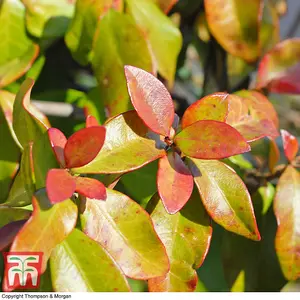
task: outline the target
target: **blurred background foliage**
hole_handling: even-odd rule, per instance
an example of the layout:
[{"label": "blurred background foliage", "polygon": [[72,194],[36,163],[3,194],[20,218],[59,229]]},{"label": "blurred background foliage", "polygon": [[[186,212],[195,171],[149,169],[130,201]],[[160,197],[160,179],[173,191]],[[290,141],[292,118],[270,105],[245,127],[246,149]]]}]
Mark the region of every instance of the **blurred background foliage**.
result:
[{"label": "blurred background foliage", "polygon": [[[1,202],[5,200],[9,185],[18,167],[19,151],[9,133],[9,128],[4,124],[5,100],[17,92],[24,79],[30,77],[36,81],[32,94],[35,103],[48,117],[53,127],[58,127],[68,136],[75,130],[84,126],[84,115],[93,114],[101,124],[109,117],[128,110],[131,106],[127,92],[123,68],[127,64],[137,66],[157,75],[169,89],[174,99],[177,114],[181,116],[189,105],[205,95],[219,91],[235,92],[239,90],[257,87],[257,69],[262,57],[280,41],[300,36],[300,0],[267,0],[227,1],[237,5],[234,11],[222,1],[182,0],[0,0],[0,101],[1,143],[11,144],[10,151],[0,152],[1,171],[0,176]],[[299,290],[298,282],[287,283],[281,272],[275,252],[273,242],[276,230],[276,223],[273,211],[269,209],[272,199],[272,185],[254,193],[254,204],[261,231],[264,238],[262,244],[249,241],[225,231],[215,223],[212,244],[204,264],[198,271],[199,279],[197,291],[260,291]],[[279,115],[280,127],[288,130],[295,135],[300,137],[300,96],[281,90],[276,92],[266,85],[262,88],[274,105]],[[118,185],[118,189],[124,192],[145,207],[155,190],[155,178],[150,175],[157,165],[153,163],[146,167],[124,176]],[[300,56],[296,50],[289,54],[299,75]],[[141,291],[146,289],[145,283],[131,280],[132,290]],[[263,142],[252,148],[262,155],[270,152]],[[129,189],[134,180],[136,189]]]}]

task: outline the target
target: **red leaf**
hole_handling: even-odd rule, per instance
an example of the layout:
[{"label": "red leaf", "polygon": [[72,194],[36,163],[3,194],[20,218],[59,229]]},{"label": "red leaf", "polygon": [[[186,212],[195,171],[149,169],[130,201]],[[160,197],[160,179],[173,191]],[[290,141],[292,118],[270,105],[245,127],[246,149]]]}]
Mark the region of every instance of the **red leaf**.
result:
[{"label": "red leaf", "polygon": [[157,184],[158,192],[166,209],[170,214],[174,214],[180,210],[186,203],[189,199],[192,193],[193,189],[193,178],[189,170],[182,160],[180,156],[176,153],[171,152],[166,156],[160,158],[158,166],[157,180]]},{"label": "red leaf", "polygon": [[99,126],[99,124],[97,120],[94,116],[90,115],[88,115],[86,119],[86,128],[95,126]]},{"label": "red leaf", "polygon": [[74,168],[81,167],[87,164],[93,160],[97,155],[101,149],[103,145],[105,138],[105,131],[106,133],[105,127],[101,126],[94,127],[84,128],[74,133],[68,140],[64,150],[64,154],[67,168]]},{"label": "red leaf", "polygon": [[92,178],[82,177],[77,177],[75,178],[76,184],[76,192],[86,197],[91,199],[104,200],[106,199],[106,189],[102,182]]},{"label": "red leaf", "polygon": [[130,66],[125,66],[125,72],[127,83],[128,91],[133,105],[138,114],[149,128],[156,133],[166,136],[170,136],[170,131],[174,118],[174,106],[169,92],[161,82],[151,74],[141,69]]},{"label": "red leaf", "polygon": [[283,146],[285,154],[287,158],[290,162],[294,160],[299,149],[299,146],[297,138],[289,133],[289,132],[285,130],[281,130],[281,134],[283,142]]},{"label": "red leaf", "polygon": [[75,182],[74,178],[69,174],[67,170],[63,169],[52,169],[48,171],[48,172],[46,180],[46,189],[48,197],[51,203],[53,204],[64,201],[72,196],[75,190],[76,185]]},{"label": "red leaf", "polygon": [[300,64],[299,60],[300,56],[300,39],[298,38],[284,40],[279,43],[264,56],[261,61],[258,68],[257,83],[257,88],[261,88],[266,87],[272,92],[279,93],[289,93],[300,94],[299,74],[300,76]]},{"label": "red leaf", "polygon": [[213,120],[218,121],[225,122],[228,112],[228,97],[231,97],[231,95],[224,93],[216,93],[207,96],[197,101],[190,106],[185,112],[182,118],[181,125],[182,123],[182,129],[200,120]]},{"label": "red leaf", "polygon": [[280,152],[278,147],[274,139],[271,139],[270,142],[270,148],[269,152],[268,165],[271,172],[273,172],[274,169],[276,165],[280,158]]},{"label": "red leaf", "polygon": [[226,123],[209,120],[202,120],[204,121],[199,121],[183,129],[175,138],[175,143],[185,155],[196,158],[207,159],[220,159],[228,157],[250,151],[251,149],[246,141],[238,131]]},{"label": "red leaf", "polygon": [[49,130],[48,128],[48,135],[51,145],[53,151],[55,155],[57,160],[63,169],[65,166],[64,149],[67,142],[67,140],[64,134],[58,129],[54,128],[50,128]]}]

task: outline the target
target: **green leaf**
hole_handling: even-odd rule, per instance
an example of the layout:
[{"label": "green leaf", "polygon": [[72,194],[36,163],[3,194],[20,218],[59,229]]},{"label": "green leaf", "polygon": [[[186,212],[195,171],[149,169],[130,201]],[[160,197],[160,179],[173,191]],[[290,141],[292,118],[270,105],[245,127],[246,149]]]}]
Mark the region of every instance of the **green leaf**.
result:
[{"label": "green leaf", "polygon": [[31,213],[31,211],[19,208],[12,208],[0,206],[0,228],[12,222],[22,220],[27,219],[30,217]]},{"label": "green leaf", "polygon": [[259,22],[258,17],[260,13],[261,0],[248,0],[244,1],[238,0],[230,0],[225,3],[221,0],[204,0],[207,21],[211,32],[224,49],[233,55],[240,57],[249,62],[255,61],[259,55]]},{"label": "green leaf", "polygon": [[144,280],[155,277],[165,275],[169,269],[169,262],[164,247],[153,228],[153,224],[147,212],[142,209],[138,204],[125,195],[115,191],[107,189],[107,197],[106,201],[102,201],[87,199],[85,209],[81,217],[83,231],[90,237],[102,245],[120,266],[125,275],[135,279],[140,279]]},{"label": "green leaf", "polygon": [[77,229],[74,229],[67,239],[57,246],[53,251],[50,258],[51,274],[54,291],[61,292],[126,292],[130,290],[128,283],[119,266],[101,245],[94,241]]},{"label": "green leaf", "polygon": [[84,65],[88,64],[90,52],[92,48],[93,39],[95,34],[98,21],[106,12],[110,7],[121,10],[123,5],[123,0],[77,0],[76,3],[75,14],[70,25],[67,33],[65,37],[65,41],[73,56],[80,64]]},{"label": "green leaf", "polygon": [[76,173],[102,173],[106,174],[117,173],[123,173],[137,169],[165,155],[164,144],[158,138],[158,136],[149,130],[138,116],[135,111],[130,111],[109,120],[106,124],[106,136],[104,144],[101,150],[94,160],[93,160],[88,164],[80,168],[75,168],[71,170]]},{"label": "green leaf", "polygon": [[300,280],[296,280],[298,281],[292,281],[287,283],[281,290],[281,292],[300,292]]},{"label": "green leaf", "polygon": [[146,41],[142,33],[137,27],[132,17],[112,10],[111,10],[99,21],[94,40],[91,60],[93,69],[98,82],[98,86],[100,93],[100,98],[104,103],[104,105],[108,111],[109,117],[126,111],[132,107],[129,100],[124,73],[124,65],[133,65],[147,71],[151,72],[153,68],[151,55]]},{"label": "green leaf", "polygon": [[2,105],[2,100],[6,97],[2,97],[7,93],[2,91],[0,93],[0,145],[1,143],[0,152],[0,203],[4,202],[7,198],[13,179],[17,171],[19,163],[20,152],[12,136],[11,122],[7,122],[7,118],[11,118],[12,110]]},{"label": "green leaf", "polygon": [[198,278],[195,269],[200,267],[205,258],[209,248],[212,231],[210,224],[210,219],[205,210],[198,193],[195,189],[193,194],[183,209],[173,215],[168,214],[163,205],[158,195],[155,195],[148,204],[147,208],[154,223],[154,227],[158,235],[165,246],[170,260],[170,271],[164,276],[151,279],[148,282],[150,291],[161,292],[187,292],[195,290]]},{"label": "green leaf", "polygon": [[35,183],[32,156],[32,143],[29,143],[24,149],[21,160],[19,172],[17,174],[15,178],[12,186],[10,190],[8,198],[4,205],[20,207],[18,206],[25,206],[31,203],[32,197],[35,191]]},{"label": "green leaf", "polygon": [[158,161],[153,162],[146,165],[141,168],[129,173],[123,175],[120,181],[125,189],[125,194],[137,202],[138,202],[143,208],[157,190],[157,186],[156,181],[157,176],[156,176],[158,168]]},{"label": "green leaf", "polygon": [[32,42],[26,34],[25,21],[25,9],[23,4],[18,0],[2,0],[0,7],[0,25],[1,23],[0,32],[1,49],[0,62],[0,88],[9,84],[19,78],[27,72],[33,63],[37,56],[40,48]]},{"label": "green leaf", "polygon": [[30,34],[36,37],[41,38],[47,39],[52,38],[56,38],[60,37],[64,35],[68,27],[70,19],[73,15],[74,11],[74,2],[69,0],[41,0],[37,1],[33,0],[22,0],[25,6],[26,10],[26,27]]},{"label": "green leaf", "polygon": [[239,176],[235,172],[235,171],[220,161],[210,160],[188,159],[188,164],[193,175],[196,184],[199,190],[204,206],[214,221],[222,226],[227,230],[254,240],[260,240],[260,235],[257,226],[253,208],[250,195],[245,185]]},{"label": "green leaf", "polygon": [[267,186],[263,186],[259,187],[257,192],[258,192],[262,200],[262,212],[261,210],[262,215],[265,215],[268,211],[272,204],[275,196],[275,189],[273,185],[269,182],[265,185]]},{"label": "green leaf", "polygon": [[261,60],[258,68],[257,81],[256,87],[260,89],[261,88],[266,87],[270,92],[281,93],[300,94],[300,85],[298,79],[300,72],[300,64],[299,60],[300,54],[300,39],[298,38],[284,40],[274,46]]},{"label": "green leaf", "polygon": [[289,280],[296,280],[300,275],[300,257],[298,252],[300,245],[300,234],[298,228],[300,213],[300,174],[296,169],[289,165],[279,179],[276,191],[276,196],[274,202],[274,211],[277,221],[278,227],[275,239],[275,245],[276,251],[284,276]]},{"label": "green leaf", "polygon": [[169,85],[172,86],[173,84],[176,68],[177,58],[182,46],[182,38],[179,30],[168,17],[164,15],[156,5],[150,1],[146,0],[126,0],[128,12],[132,15],[136,23],[142,31],[151,48],[151,53],[153,53],[154,59],[159,72],[163,77],[169,81]]},{"label": "green leaf", "polygon": [[17,93],[13,108],[13,128],[20,143],[24,148],[29,142],[33,142],[36,140],[41,139],[43,134],[47,129],[50,125],[46,117],[39,111],[30,103],[30,95],[34,82],[30,79],[26,79],[23,83],[18,93]]},{"label": "green leaf", "polygon": [[39,190],[35,195],[32,200],[34,208],[33,214],[15,238],[10,251],[14,251],[43,252],[42,274],[46,269],[48,260],[53,249],[69,235],[75,226],[77,218],[77,207],[70,199],[52,206],[49,201],[44,190]]}]

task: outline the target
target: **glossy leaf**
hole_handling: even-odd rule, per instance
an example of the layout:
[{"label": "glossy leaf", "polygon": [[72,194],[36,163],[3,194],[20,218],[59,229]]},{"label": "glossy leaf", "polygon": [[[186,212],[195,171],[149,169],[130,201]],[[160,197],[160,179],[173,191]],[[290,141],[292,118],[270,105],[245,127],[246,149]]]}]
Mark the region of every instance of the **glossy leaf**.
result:
[{"label": "glossy leaf", "polygon": [[175,138],[175,143],[185,155],[197,158],[208,159],[220,159],[250,151],[250,147],[238,131],[226,123],[209,120],[202,120],[204,121],[199,121],[183,129]]},{"label": "glossy leaf", "polygon": [[153,277],[162,276],[168,272],[169,268],[168,258],[163,245],[154,230],[153,225],[149,216],[141,207],[127,196],[112,190],[107,190],[107,197],[106,201],[100,201],[87,199],[85,210],[82,216],[82,223],[83,231],[90,237],[95,240],[108,251],[121,268],[125,275],[132,278],[145,280]]},{"label": "glossy leaf", "polygon": [[30,95],[34,82],[30,79],[26,79],[23,83],[18,93],[17,93],[13,108],[13,128],[20,143],[24,148],[27,143],[35,141],[37,139],[42,138],[42,135],[47,129],[50,125],[46,117],[39,111],[30,103]]},{"label": "glossy leaf", "polygon": [[12,222],[27,219],[30,217],[31,213],[31,211],[24,209],[16,208],[12,208],[8,207],[0,206],[0,228]]},{"label": "glossy leaf", "polygon": [[66,163],[65,164],[64,149],[67,142],[67,138],[65,136],[59,129],[53,128],[49,128],[48,131],[49,140],[53,151],[55,155],[57,160],[63,169],[65,167]]},{"label": "glossy leaf", "polygon": [[75,191],[76,185],[75,178],[72,177],[66,169],[52,169],[48,171],[48,172],[46,180],[46,188],[48,197],[50,202],[53,204],[61,202],[71,197]]},{"label": "glossy leaf", "polygon": [[270,148],[269,152],[268,165],[271,172],[273,172],[274,169],[276,165],[280,158],[280,152],[278,147],[274,139],[271,139],[270,142]]},{"label": "glossy leaf", "polygon": [[[49,169],[59,169],[60,167],[57,158],[56,158],[50,141],[49,134],[50,130],[53,133],[52,128],[48,131],[44,132],[41,138],[35,140],[33,147],[33,159],[36,189],[44,188],[46,185],[46,179]],[[57,150],[59,148],[54,148]],[[56,141],[57,143],[57,138]]]},{"label": "glossy leaf", "polygon": [[93,126],[95,127],[84,128],[76,132],[68,139],[64,149],[64,155],[66,163],[66,168],[75,168],[81,167],[87,164],[93,160],[97,155],[101,149],[103,145],[105,139],[105,135],[106,129],[102,126]]},{"label": "glossy leaf", "polygon": [[246,237],[253,240],[260,240],[260,235],[257,226],[253,208],[250,195],[245,185],[239,176],[235,172],[235,171],[220,161],[213,161],[194,159],[189,159],[188,164],[193,175],[204,205],[209,214],[215,222],[222,226],[227,230]]},{"label": "glossy leaf", "polygon": [[[150,1],[146,0],[134,1],[136,0],[126,0],[128,7],[128,11],[133,17],[139,27],[142,31],[151,48],[151,53],[153,53],[154,60],[159,72],[169,83],[172,86],[174,79],[178,54],[180,52],[182,41],[181,33],[168,17],[164,15],[156,5]],[[154,18],[156,22],[153,22]]]},{"label": "glossy leaf", "polygon": [[88,117],[87,115],[86,122],[86,128],[95,126],[99,126],[99,124],[97,120],[94,116],[90,115]]},{"label": "glossy leaf", "polygon": [[168,13],[171,9],[178,1],[179,0],[151,0],[155,3],[161,8],[161,10],[165,12],[166,13]]},{"label": "glossy leaf", "polygon": [[153,197],[147,207],[148,210],[154,223],[155,230],[165,246],[170,260],[170,271],[164,276],[151,279],[148,282],[150,292],[187,292],[195,290],[198,279],[195,269],[200,267],[205,258],[209,248],[212,232],[212,228],[210,225],[210,220],[202,204],[198,192],[194,191],[186,206],[179,212],[173,215],[168,214],[157,194]]},{"label": "glossy leaf", "polygon": [[45,0],[41,1],[29,0],[22,0],[26,8],[26,26],[31,35],[39,38],[43,37],[45,39],[56,38],[60,37],[64,35],[68,27],[70,19],[73,15],[74,11],[74,2],[69,0]]},{"label": "glossy leaf", "polygon": [[126,278],[117,264],[104,248],[77,229],[73,229],[75,230],[60,244],[52,252],[50,260],[51,274],[54,290],[58,292],[124,292],[129,291],[129,286],[126,280]]},{"label": "glossy leaf", "polygon": [[228,112],[228,96],[230,99],[231,95],[224,93],[216,93],[207,96],[195,102],[187,108],[182,118],[181,124],[183,128],[187,127],[198,121],[203,120],[213,120],[223,122],[225,123]]},{"label": "glossy leaf", "polygon": [[150,72],[153,72],[153,67],[151,55],[146,41],[142,33],[137,26],[131,16],[111,10],[99,21],[94,40],[92,56],[91,61],[95,76],[98,82],[98,87],[100,94],[100,98],[103,99],[105,107],[109,116],[113,116],[117,114],[125,112],[132,108],[129,100],[124,73],[124,65],[133,65]]},{"label": "glossy leaf", "polygon": [[189,199],[192,193],[194,184],[192,175],[187,167],[184,163],[181,158],[177,153],[173,152],[169,152],[168,155],[163,157],[159,159],[157,178],[157,187],[159,195],[168,213],[173,214],[179,211],[186,203]]},{"label": "glossy leaf", "polygon": [[106,198],[106,189],[102,182],[92,178],[82,177],[75,177],[76,187],[76,192],[86,197],[93,199],[101,200],[105,200]]},{"label": "glossy leaf", "polygon": [[74,59],[80,63],[80,64],[85,65],[89,63],[89,57],[98,20],[106,13],[109,8],[113,8],[118,10],[122,10],[123,0],[77,0],[76,3],[75,14],[68,29],[65,39],[66,44],[70,50]]},{"label": "glossy leaf", "polygon": [[297,138],[285,130],[281,130],[281,134],[283,142],[283,146],[285,155],[290,162],[293,161],[297,154],[299,149],[299,144]]},{"label": "glossy leaf", "polygon": [[105,142],[101,150],[95,159],[83,167],[74,169],[72,170],[76,173],[122,173],[140,168],[144,165],[165,155],[164,144],[158,138],[158,136],[151,132],[149,130],[138,116],[135,111],[129,111],[110,120],[106,124],[106,135]]},{"label": "glossy leaf", "polygon": [[22,156],[19,170],[15,178],[9,193],[7,200],[4,204],[10,206],[18,207],[23,206],[30,204],[33,195],[35,191],[35,185],[34,172],[32,156],[32,143],[29,143],[24,149]]},{"label": "glossy leaf", "polygon": [[223,0],[204,0],[207,21],[211,32],[224,49],[233,55],[240,57],[249,62],[255,61],[259,55],[258,31],[259,27],[259,18],[261,2],[260,0],[232,0],[224,2]]},{"label": "glossy leaf", "polygon": [[266,54],[261,60],[258,68],[257,83],[256,87],[259,88],[267,87],[269,91],[277,93],[285,93],[300,94],[300,85],[298,79],[300,72],[300,65],[299,61],[300,55],[300,39],[294,38],[296,39],[288,39],[283,41],[279,43]]},{"label": "glossy leaf", "polygon": [[274,210],[277,221],[278,227],[275,239],[275,245],[276,251],[284,276],[289,280],[295,280],[300,277],[300,258],[299,254],[300,240],[300,236],[298,228],[300,209],[300,175],[298,171],[289,165],[280,178],[277,186],[276,195],[274,202]]},{"label": "glossy leaf", "polygon": [[277,113],[269,100],[263,95],[255,91],[242,90],[236,93],[237,96],[233,95],[230,99],[229,105],[230,107],[226,122],[238,130],[247,141],[251,142],[266,136],[273,138],[277,137],[278,133],[277,129],[278,123]]},{"label": "glossy leaf", "polygon": [[18,220],[20,221],[15,221],[8,224],[0,228],[0,251],[2,251],[6,249],[13,241],[15,237],[20,230],[24,225],[26,222],[26,220]]},{"label": "glossy leaf", "polygon": [[138,114],[148,127],[154,132],[161,135],[168,136],[170,135],[170,131],[174,118],[174,107],[171,96],[163,84],[151,74],[148,73],[141,69],[130,66],[125,66],[125,74],[127,82],[128,91],[133,105]]},{"label": "glossy leaf", "polygon": [[[23,4],[18,0],[1,0],[0,21],[1,26],[0,31],[1,48],[0,65],[0,88],[9,84],[24,75],[30,68],[37,57],[40,48],[35,44],[32,41],[26,34],[25,21],[25,9]],[[18,38],[11,38],[16,37]]]},{"label": "glossy leaf", "polygon": [[2,106],[2,101],[4,97],[2,99],[2,90],[0,93],[0,146],[1,144],[0,151],[0,203],[6,201],[14,178],[18,169],[19,163],[20,152],[16,143],[11,134],[10,127],[12,125],[11,121],[7,120],[10,116],[11,119],[12,110],[8,108]]},{"label": "glossy leaf", "polygon": [[[52,206],[49,201],[44,190],[39,190],[36,194],[32,201],[34,209],[33,214],[16,237],[10,249],[11,252],[25,251],[34,252],[43,252],[42,273],[46,270],[48,260],[53,249],[69,235],[75,226],[77,217],[77,207],[70,199]],[[7,286],[5,290],[9,290]]]}]

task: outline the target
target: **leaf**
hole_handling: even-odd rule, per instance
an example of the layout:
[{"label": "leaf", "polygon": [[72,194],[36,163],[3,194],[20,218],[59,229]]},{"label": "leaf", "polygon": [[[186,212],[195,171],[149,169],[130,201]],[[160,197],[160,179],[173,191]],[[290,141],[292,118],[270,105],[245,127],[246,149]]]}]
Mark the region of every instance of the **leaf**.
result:
[{"label": "leaf", "polygon": [[178,1],[179,0],[151,0],[155,3],[160,7],[162,11],[163,11],[167,14],[171,9]]},{"label": "leaf", "polygon": [[61,202],[71,197],[75,191],[76,187],[76,185],[75,178],[72,177],[66,169],[52,169],[48,171],[48,172],[46,180],[46,189],[47,193],[50,203],[54,204],[57,203]]},{"label": "leaf", "polygon": [[101,200],[105,200],[106,198],[106,191],[105,187],[101,182],[97,180],[92,178],[82,177],[77,177],[75,178],[76,186],[76,192],[86,197],[93,199]]},{"label": "leaf", "polygon": [[16,237],[10,249],[10,252],[43,252],[42,273],[46,270],[48,260],[53,249],[69,235],[75,226],[77,217],[77,207],[70,199],[52,206],[47,197],[45,190],[39,190],[32,199],[33,207],[34,207],[33,214]]},{"label": "leaf", "polygon": [[74,2],[67,0],[45,0],[41,1],[29,0],[22,0],[25,6],[26,10],[26,27],[30,34],[36,37],[46,39],[57,38],[63,36],[68,28],[69,22],[73,15],[74,11]]},{"label": "leaf", "polygon": [[[128,7],[128,11],[133,17],[136,23],[143,33],[151,49],[151,53],[153,53],[154,60],[160,74],[168,81],[171,87],[173,84],[176,68],[177,60],[182,44],[182,39],[180,31],[168,17],[164,15],[156,5],[150,1],[146,0],[134,1],[136,0],[126,0]],[[154,18],[156,22],[153,22]]]},{"label": "leaf", "polygon": [[225,3],[221,0],[204,0],[207,21],[211,32],[223,48],[228,52],[235,56],[237,56],[249,62],[255,61],[259,56],[259,45],[258,40],[259,18],[261,6],[261,0],[230,0]]},{"label": "leaf", "polygon": [[157,187],[159,195],[163,202],[164,206],[168,213],[172,214],[176,213],[181,210],[186,203],[189,199],[192,193],[194,184],[192,175],[187,167],[184,163],[179,155],[175,152],[169,152],[168,155],[163,157],[159,159],[157,178]]},{"label": "leaf", "polygon": [[101,149],[103,145],[105,139],[105,135],[106,129],[102,126],[93,126],[95,127],[84,128],[74,133],[68,140],[65,146],[64,151],[64,155],[66,163],[66,168],[76,168],[81,167],[87,164],[93,160],[97,155]]},{"label": "leaf", "polygon": [[75,14],[73,18],[66,34],[65,39],[66,44],[70,50],[74,59],[83,65],[88,65],[90,52],[92,48],[92,44],[98,21],[107,11],[111,7],[117,10],[121,10],[123,5],[122,0],[80,0],[76,0]]},{"label": "leaf", "polygon": [[168,91],[162,83],[152,75],[141,69],[130,66],[125,66],[125,73],[128,91],[133,105],[138,114],[148,127],[154,132],[161,135],[168,136],[170,135],[170,131],[174,118],[174,107],[171,96]]},{"label": "leaf", "polygon": [[106,201],[100,201],[87,199],[85,210],[81,217],[83,231],[90,237],[98,242],[101,246],[105,248],[118,264],[127,277],[144,280],[166,274],[169,269],[169,262],[163,245],[154,230],[153,225],[149,216],[139,205],[125,195],[115,191],[107,189],[107,197]]},{"label": "leaf", "polygon": [[300,275],[300,258],[299,254],[300,238],[298,227],[300,208],[300,175],[298,171],[291,166],[288,166],[278,181],[274,203],[274,211],[277,221],[278,227],[275,239],[275,245],[276,251],[284,276],[289,280],[296,280]]},{"label": "leaf", "polygon": [[285,155],[290,162],[292,162],[295,158],[298,152],[299,148],[299,146],[297,138],[285,130],[281,130],[281,134],[283,142],[283,146]]},{"label": "leaf", "polygon": [[230,99],[229,105],[230,109],[227,117],[226,122],[238,130],[247,141],[251,142],[266,136],[273,138],[278,136],[277,126],[278,128],[278,119],[277,114],[273,106],[269,100],[263,95],[255,91],[242,90],[236,93],[237,96],[233,95]]},{"label": "leaf", "polygon": [[196,122],[200,120],[213,120],[223,122],[225,123],[228,112],[228,98],[233,97],[226,93],[214,93],[203,98],[195,102],[187,108],[182,118],[181,124],[183,129]]},{"label": "leaf", "polygon": [[83,233],[77,229],[74,229],[72,233],[60,244],[56,246],[51,255],[50,261],[51,273],[54,290],[58,292],[126,292],[130,290],[128,283],[120,268],[110,255],[99,244],[88,237]]},{"label": "leaf", "polygon": [[198,278],[195,269],[200,267],[205,258],[209,248],[212,234],[212,228],[210,225],[210,220],[202,204],[198,194],[195,190],[190,199],[181,211],[172,215],[168,214],[159,198],[157,194],[153,197],[147,207],[155,226],[155,230],[165,246],[170,260],[170,271],[164,276],[151,279],[148,282],[150,292],[189,292],[195,290]]},{"label": "leaf", "polygon": [[122,176],[120,181],[124,189],[124,193],[141,205],[144,209],[147,203],[157,191],[157,183],[158,159],[144,166],[143,167],[132,172],[127,173]]},{"label": "leaf", "polygon": [[65,163],[64,150],[65,146],[67,142],[67,138],[65,136],[59,129],[53,128],[49,128],[48,131],[48,135],[51,146],[57,160],[62,168],[65,168],[66,162]]},{"label": "leaf", "polygon": [[[98,82],[98,86],[100,93],[100,98],[103,99],[105,107],[109,116],[113,116],[131,109],[131,105],[129,100],[124,73],[124,65],[134,65],[148,71],[152,71],[153,68],[151,55],[146,41],[142,33],[137,27],[132,17],[128,15],[119,13],[115,11],[111,10],[99,21],[93,44],[92,61],[93,70]],[[126,52],[121,50],[126,48]]]},{"label": "leaf", "polygon": [[73,172],[78,173],[102,173],[106,174],[117,173],[123,173],[137,169],[166,154],[165,149],[164,151],[165,144],[161,142],[155,134],[149,131],[149,130],[138,116],[135,111],[130,111],[117,116],[108,121],[105,126],[106,132],[105,142],[101,150],[94,160],[83,167],[72,169]]},{"label": "leaf", "polygon": [[199,121],[185,128],[175,136],[175,143],[185,155],[197,158],[208,159],[220,159],[250,151],[251,149],[245,140],[236,129],[225,123],[211,120],[202,120],[204,121]]},{"label": "leaf", "polygon": [[1,0],[0,15],[0,22],[1,26],[0,31],[1,51],[0,60],[0,88],[11,83],[25,74],[30,68],[37,57],[39,52],[39,47],[30,40],[26,33],[25,22],[25,9],[23,4],[18,0]]},{"label": "leaf", "polygon": [[268,165],[271,172],[273,172],[276,165],[280,158],[280,152],[278,147],[274,139],[270,139],[270,148],[269,152]]},{"label": "leaf", "polygon": [[34,82],[30,79],[26,79],[23,83],[18,93],[17,93],[13,108],[13,128],[20,143],[24,148],[28,142],[32,142],[38,139],[42,138],[43,133],[47,130],[50,125],[46,117],[39,111],[30,103],[30,95]]},{"label": "leaf", "polygon": [[7,200],[4,205],[17,207],[21,206],[25,206],[31,203],[32,197],[35,191],[35,186],[34,171],[32,155],[32,143],[29,143],[24,149],[21,159],[20,168],[15,178],[9,193]]},{"label": "leaf", "polygon": [[43,188],[46,186],[46,179],[49,169],[59,169],[59,164],[54,154],[51,144],[49,134],[55,128],[50,128],[49,131],[44,132],[41,138],[34,141],[33,148],[33,157],[34,171],[36,183],[36,189]]},{"label": "leaf", "polygon": [[0,146],[1,144],[0,151],[0,203],[6,201],[9,193],[10,188],[16,173],[18,169],[19,164],[20,152],[11,134],[10,127],[9,123],[7,122],[7,118],[11,118],[12,110],[2,106],[2,101],[4,97],[2,99],[2,91],[0,91]]},{"label": "leaf", "polygon": [[13,241],[15,237],[20,230],[24,225],[26,222],[26,220],[18,220],[20,221],[15,221],[8,224],[0,228],[0,251],[2,251],[6,249]]},{"label": "leaf", "polygon": [[246,237],[253,240],[260,240],[260,236],[256,222],[250,195],[245,185],[235,171],[220,161],[213,161],[194,159],[189,159],[188,162],[189,167],[194,177],[195,182],[201,196],[204,205],[207,211],[214,221],[225,228],[227,230]]},{"label": "leaf", "polygon": [[0,228],[12,222],[27,219],[30,217],[31,213],[31,211],[24,209],[17,208],[13,208],[2,206],[0,206]]},{"label": "leaf", "polygon": [[269,182],[265,185],[267,186],[260,186],[257,191],[259,194],[262,200],[262,214],[265,215],[268,211],[273,202],[273,201],[275,194],[275,189],[273,185]]},{"label": "leaf", "polygon": [[260,62],[258,69],[256,88],[260,88],[267,87],[270,92],[277,93],[283,93],[300,94],[300,85],[297,79],[299,77],[300,69],[300,65],[299,61],[300,55],[300,39],[296,38],[285,40],[277,44],[264,56]]}]

